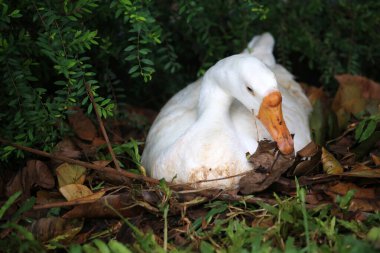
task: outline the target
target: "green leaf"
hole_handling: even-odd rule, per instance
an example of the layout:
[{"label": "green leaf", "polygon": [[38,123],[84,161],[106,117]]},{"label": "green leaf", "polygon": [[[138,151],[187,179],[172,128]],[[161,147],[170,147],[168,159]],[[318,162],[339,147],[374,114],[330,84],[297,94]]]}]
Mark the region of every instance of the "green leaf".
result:
[{"label": "green leaf", "polygon": [[18,191],[8,198],[8,200],[4,203],[0,209],[0,219],[2,218],[6,211],[17,199],[21,194],[21,191]]},{"label": "green leaf", "polygon": [[143,48],[139,50],[139,53],[143,55],[145,55],[151,52],[151,50],[146,48]]},{"label": "green leaf", "polygon": [[359,140],[363,132],[365,126],[367,122],[367,120],[362,120],[358,125],[355,130],[355,139],[358,140]]},{"label": "green leaf", "polygon": [[7,224],[3,224],[2,227],[7,228],[12,228],[18,231],[24,238],[25,239],[30,241],[34,241],[35,239],[32,233],[30,232],[24,227],[14,223],[5,223]]},{"label": "green leaf", "polygon": [[108,99],[103,100],[100,105],[102,107],[103,107],[108,104],[108,103],[112,100],[108,98]]},{"label": "green leaf", "polygon": [[97,247],[98,248],[100,253],[111,253],[110,249],[108,248],[107,244],[106,244],[102,241],[98,239],[94,239],[96,240],[93,240],[93,242]]},{"label": "green leaf", "polygon": [[127,47],[124,49],[124,51],[129,52],[135,49],[136,47],[136,45],[131,45]]},{"label": "green leaf", "polygon": [[90,103],[87,110],[87,114],[91,114],[93,107],[92,103]]},{"label": "green leaf", "polygon": [[85,244],[82,246],[82,250],[83,249],[85,253],[98,253],[99,251],[93,246],[89,244]]},{"label": "green leaf", "polygon": [[202,240],[200,246],[200,252],[203,253],[211,253],[215,252],[214,248],[213,247],[210,243],[207,242]]},{"label": "green leaf", "polygon": [[108,243],[109,248],[110,248],[113,253],[131,253],[133,252],[129,250],[126,246],[119,242],[115,240],[110,240]]},{"label": "green leaf", "polygon": [[131,61],[137,59],[137,55],[136,54],[132,54],[128,56],[124,59],[127,61]]},{"label": "green leaf", "polygon": [[34,197],[32,197],[23,202],[22,206],[12,215],[12,220],[17,220],[21,214],[27,211],[31,210],[36,201],[36,198]]},{"label": "green leaf", "polygon": [[141,61],[146,64],[149,65],[154,65],[154,64],[151,60],[147,59],[142,59]]},{"label": "green leaf", "polygon": [[128,73],[129,74],[131,74],[137,71],[139,67],[140,66],[136,65],[132,67],[131,68]]},{"label": "green leaf", "polygon": [[367,126],[364,131],[363,131],[359,140],[359,142],[361,142],[369,138],[374,132],[376,128],[377,124],[378,123],[374,120],[370,120]]},{"label": "green leaf", "polygon": [[13,18],[17,18],[22,17],[22,13],[21,15],[20,10],[16,9],[17,10],[13,10],[8,16]]}]

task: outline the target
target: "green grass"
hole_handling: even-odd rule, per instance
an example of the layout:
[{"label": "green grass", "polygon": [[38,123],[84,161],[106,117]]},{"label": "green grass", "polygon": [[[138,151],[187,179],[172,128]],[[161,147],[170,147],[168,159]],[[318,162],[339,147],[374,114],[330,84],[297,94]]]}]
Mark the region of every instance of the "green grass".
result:
[{"label": "green grass", "polygon": [[[305,252],[309,253],[320,252],[378,252],[380,241],[380,213],[365,213],[366,219],[355,219],[355,213],[351,212],[347,208],[353,195],[350,191],[346,196],[338,198],[336,203],[322,205],[312,208],[308,207],[305,201],[307,189],[298,187],[295,197],[282,198],[276,195],[277,204],[273,205],[262,203],[257,205],[240,202],[213,201],[192,208],[179,214],[173,214],[169,199],[172,195],[169,188],[163,185],[159,187],[165,195],[161,204],[161,217],[153,216],[157,218],[151,222],[166,223],[162,227],[161,233],[153,230],[145,233],[126,218],[120,217],[124,224],[130,228],[134,238],[133,243],[125,244],[117,241],[111,236],[104,238],[98,238],[81,245],[76,244],[62,245],[55,242],[40,243],[26,228],[26,219],[19,219],[21,212],[16,212],[9,221],[1,225],[1,234],[6,235],[0,242],[1,252],[45,252],[47,248],[54,249],[61,249],[69,253],[92,252],[108,253],[117,252],[198,252],[206,253],[217,252]],[[172,230],[182,226],[181,220],[185,217],[191,222],[186,231],[178,232],[187,242],[179,247],[173,237],[168,236]],[[2,214],[16,201],[18,195],[14,194],[0,209]],[[33,201],[26,201],[21,210],[25,212],[31,208]],[[197,218],[191,218],[190,211],[199,213]]]}]

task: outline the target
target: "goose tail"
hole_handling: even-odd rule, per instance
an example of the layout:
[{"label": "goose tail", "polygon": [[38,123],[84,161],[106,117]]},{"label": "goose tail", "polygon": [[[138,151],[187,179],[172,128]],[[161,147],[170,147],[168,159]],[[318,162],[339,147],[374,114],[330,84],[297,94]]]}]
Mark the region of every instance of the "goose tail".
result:
[{"label": "goose tail", "polygon": [[273,37],[270,33],[267,32],[260,35],[258,35],[254,36],[250,42],[248,43],[247,47],[244,52],[252,55],[259,59],[263,62],[268,66],[270,67],[274,67],[276,63],[276,61],[273,54],[273,50],[275,42],[274,38]]}]

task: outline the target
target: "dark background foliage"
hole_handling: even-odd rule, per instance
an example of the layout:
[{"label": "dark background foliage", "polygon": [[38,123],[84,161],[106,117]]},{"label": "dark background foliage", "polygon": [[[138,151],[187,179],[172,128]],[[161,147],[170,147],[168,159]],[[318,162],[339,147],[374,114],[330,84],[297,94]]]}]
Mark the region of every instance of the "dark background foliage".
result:
[{"label": "dark background foliage", "polygon": [[[122,116],[116,109],[129,104],[159,109],[171,95],[201,75],[218,60],[243,50],[253,36],[265,31],[271,32],[276,40],[275,53],[278,61],[294,73],[301,80],[334,91],[335,87],[334,75],[338,73],[361,74],[380,81],[376,61],[380,56],[380,1],[328,0],[293,1],[215,0],[210,1],[194,0],[135,0],[105,1],[91,0],[65,1],[52,0],[38,1],[22,0],[17,1],[0,1],[0,70],[2,78],[0,108],[0,136],[28,145],[33,145],[45,149],[51,148],[61,136],[68,131],[64,119],[72,106],[81,106],[90,113],[92,108],[85,90],[85,83],[90,84],[103,117]],[[10,146],[2,149],[2,159],[6,159],[14,151]]]}]

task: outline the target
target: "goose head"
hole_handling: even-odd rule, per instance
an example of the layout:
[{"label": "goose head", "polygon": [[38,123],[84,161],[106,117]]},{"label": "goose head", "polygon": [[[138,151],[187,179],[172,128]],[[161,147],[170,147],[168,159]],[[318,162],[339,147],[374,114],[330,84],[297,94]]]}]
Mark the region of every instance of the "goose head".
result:
[{"label": "goose head", "polygon": [[229,57],[219,62],[216,66],[219,71],[214,71],[214,78],[216,78],[219,85],[225,92],[239,101],[248,109],[254,112],[256,117],[260,120],[274,140],[276,141],[279,149],[283,154],[290,154],[294,152],[294,145],[293,140],[287,127],[282,112],[282,96],[278,89],[278,84],[272,71],[262,62],[253,56],[240,54]]}]

